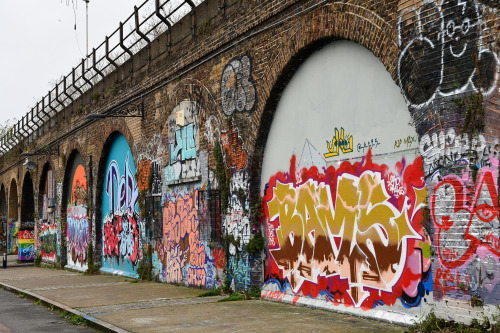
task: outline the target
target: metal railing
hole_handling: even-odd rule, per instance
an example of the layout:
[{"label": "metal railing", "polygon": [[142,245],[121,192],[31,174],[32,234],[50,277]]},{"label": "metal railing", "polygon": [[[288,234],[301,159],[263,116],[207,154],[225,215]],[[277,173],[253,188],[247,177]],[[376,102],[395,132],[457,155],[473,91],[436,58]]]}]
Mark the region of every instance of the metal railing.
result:
[{"label": "metal railing", "polygon": [[[91,53],[85,58],[66,75],[61,77],[60,81],[29,111],[0,138],[0,157],[24,140],[34,140],[39,130],[48,123],[53,126],[59,113],[88,91],[90,91],[112,72],[116,71],[123,64],[144,48],[151,48],[151,42],[165,32],[170,33],[173,25],[179,21],[189,13],[194,14],[195,8],[205,0],[167,0],[163,2],[159,0],[147,0],[139,6],[134,6],[134,12],[124,21],[119,23],[119,27],[114,31],[98,46],[92,49]],[[171,38],[168,34],[167,43],[171,44]],[[148,54],[149,59],[151,56],[151,49]],[[194,29],[194,21],[192,21],[192,29]],[[133,60],[131,66],[133,71]]]}]

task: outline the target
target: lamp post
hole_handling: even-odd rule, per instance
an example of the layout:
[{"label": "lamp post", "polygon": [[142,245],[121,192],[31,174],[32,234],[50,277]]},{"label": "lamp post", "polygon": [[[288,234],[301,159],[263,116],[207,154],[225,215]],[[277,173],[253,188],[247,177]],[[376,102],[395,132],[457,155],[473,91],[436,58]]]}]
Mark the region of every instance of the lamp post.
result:
[{"label": "lamp post", "polygon": [[88,5],[90,0],[83,0],[86,4],[86,56],[88,57],[89,54],[88,49]]}]

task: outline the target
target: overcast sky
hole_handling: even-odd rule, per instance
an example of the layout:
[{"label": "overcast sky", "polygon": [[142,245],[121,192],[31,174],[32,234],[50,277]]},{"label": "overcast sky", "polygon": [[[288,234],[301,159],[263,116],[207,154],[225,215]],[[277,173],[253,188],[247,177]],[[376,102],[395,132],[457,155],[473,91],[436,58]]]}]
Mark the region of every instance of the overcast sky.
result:
[{"label": "overcast sky", "polygon": [[[69,73],[72,67],[77,66],[85,54],[85,43],[86,37],[85,22],[86,12],[84,0],[0,0],[0,95],[2,99],[2,105],[0,111],[0,124],[4,124],[9,119],[15,118],[19,119],[24,115],[53,87],[49,82]],[[133,6],[142,4],[145,0],[89,0],[89,50],[97,46],[118,27],[120,21],[124,21],[133,11]],[[76,12],[76,31],[74,30],[75,20]]]}]

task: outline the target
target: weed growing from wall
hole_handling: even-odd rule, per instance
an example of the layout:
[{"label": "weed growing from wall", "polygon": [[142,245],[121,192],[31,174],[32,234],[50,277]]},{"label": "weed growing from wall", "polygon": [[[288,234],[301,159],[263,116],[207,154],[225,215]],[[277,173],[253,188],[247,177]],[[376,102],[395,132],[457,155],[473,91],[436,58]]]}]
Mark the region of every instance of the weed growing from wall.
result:
[{"label": "weed growing from wall", "polygon": [[93,246],[92,242],[89,242],[87,250],[87,264],[88,268],[87,269],[86,274],[92,275],[99,274],[101,266],[97,264],[97,266],[94,261],[93,250]]},{"label": "weed growing from wall", "polygon": [[216,163],[216,170],[215,174],[217,181],[219,185],[219,189],[221,192],[221,204],[222,212],[224,215],[227,211],[229,199],[229,185],[230,177],[228,177],[226,173],[226,169],[224,163],[224,159],[221,148],[219,142],[216,142],[214,149],[214,156]]}]

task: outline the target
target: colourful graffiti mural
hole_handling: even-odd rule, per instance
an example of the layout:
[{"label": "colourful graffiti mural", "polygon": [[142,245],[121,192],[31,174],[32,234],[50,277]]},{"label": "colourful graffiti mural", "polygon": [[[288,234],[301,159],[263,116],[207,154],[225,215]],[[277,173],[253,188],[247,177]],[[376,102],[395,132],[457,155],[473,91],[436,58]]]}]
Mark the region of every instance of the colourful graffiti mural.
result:
[{"label": "colourful graffiti mural", "polygon": [[76,167],[73,174],[71,184],[71,198],[67,208],[67,260],[69,266],[78,267],[82,269],[86,269],[86,256],[89,240],[89,223],[87,213],[87,182],[84,168],[80,161],[81,157],[75,160]]},{"label": "colourful graffiti mural", "polygon": [[224,279],[223,274],[225,263],[225,251],[200,240],[198,226],[199,222],[196,202],[197,190],[179,192],[168,196],[163,212],[163,242],[157,241],[155,249],[156,257],[155,270],[161,273],[161,280],[172,283],[181,283],[192,286],[202,286],[210,289],[221,285]]},{"label": "colourful graffiti mural", "polygon": [[[403,160],[397,163],[393,171],[388,166],[373,163],[370,151],[363,161],[352,164],[344,161],[337,170],[332,165],[321,174],[315,166],[295,172],[295,155],[291,161],[290,173],[277,173],[271,178],[264,200],[269,250],[269,257],[266,274],[266,285],[278,286],[279,291],[316,298],[321,295],[333,303],[369,309],[383,304],[392,306],[398,298],[407,307],[417,306],[432,288],[430,274],[430,240],[426,235],[422,221],[422,209],[425,205],[426,191],[423,178],[421,157],[410,164]],[[391,177],[400,179],[403,189],[390,190]]]},{"label": "colourful graffiti mural", "polygon": [[89,224],[86,206],[80,205],[67,207],[67,231],[68,253],[68,265],[73,266],[80,266],[84,267],[86,263],[86,256],[89,239],[89,232],[88,228]]},{"label": "colourful graffiti mural", "polygon": [[33,261],[35,258],[35,251],[34,230],[22,230],[18,232],[18,260],[23,261]]},{"label": "colourful graffiti mural", "polygon": [[57,226],[53,224],[42,223],[41,225],[40,232],[41,254],[43,260],[55,262],[57,261]]},{"label": "colourful graffiti mural", "polygon": [[[484,167],[479,169],[475,177],[471,177],[470,167],[466,161],[465,168],[461,176],[452,174],[442,175],[436,183],[431,198],[431,212],[435,229],[435,244],[440,265],[436,269],[434,280],[435,299],[439,300],[445,297],[470,299],[471,296],[481,297],[486,303],[496,302],[495,295],[499,288],[500,276],[500,257],[498,203],[498,162],[497,158],[491,158],[492,167]],[[463,167],[463,161],[452,164]]]},{"label": "colourful graffiti mural", "polygon": [[123,135],[118,135],[114,140],[109,154],[105,173],[102,208],[103,216],[102,226],[103,234],[102,244],[103,258],[103,270],[127,274],[136,275],[136,267],[143,254],[142,241],[142,226],[139,216],[139,208],[138,204],[139,190],[135,177],[136,171],[130,148],[127,141]]},{"label": "colourful graffiti mural", "polygon": [[18,254],[18,242],[19,222],[17,221],[9,221],[8,224],[8,252],[11,254]]}]

